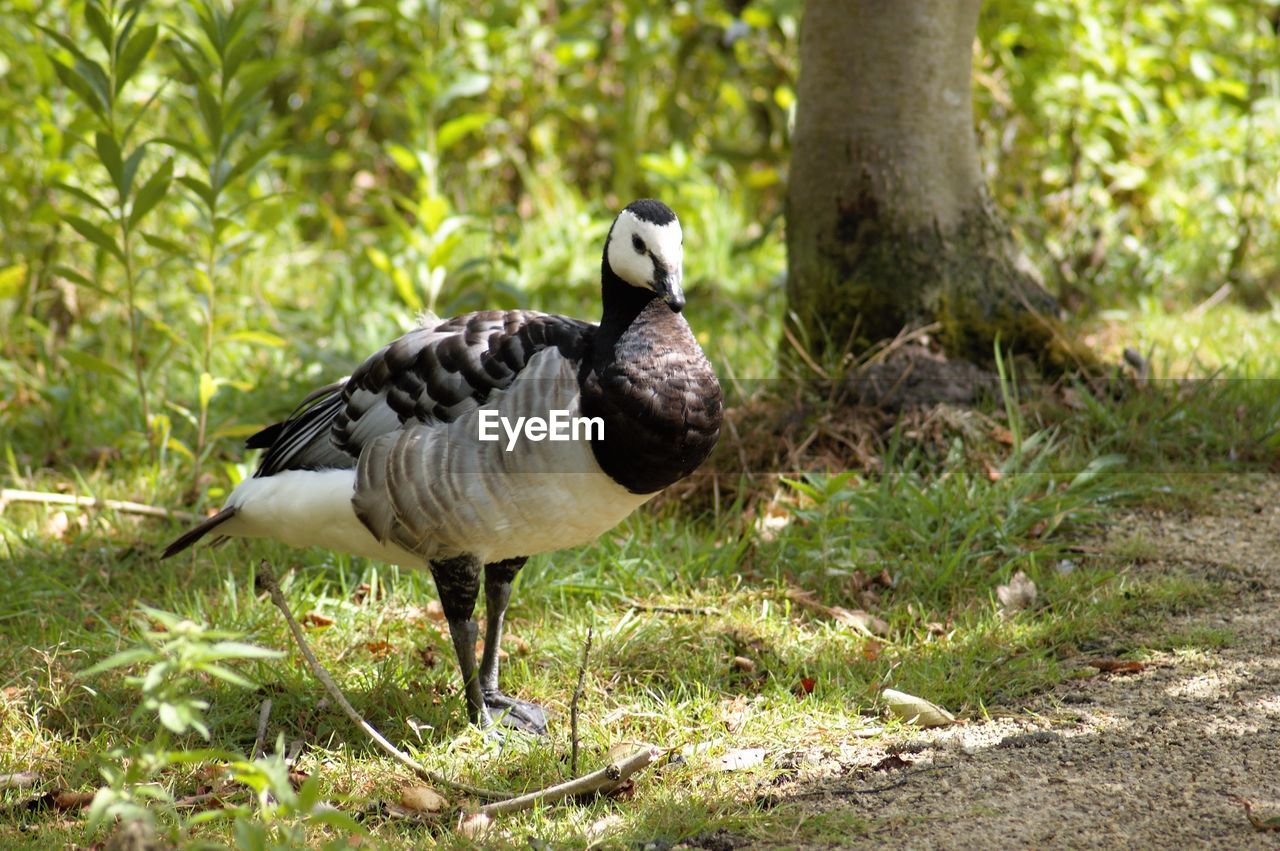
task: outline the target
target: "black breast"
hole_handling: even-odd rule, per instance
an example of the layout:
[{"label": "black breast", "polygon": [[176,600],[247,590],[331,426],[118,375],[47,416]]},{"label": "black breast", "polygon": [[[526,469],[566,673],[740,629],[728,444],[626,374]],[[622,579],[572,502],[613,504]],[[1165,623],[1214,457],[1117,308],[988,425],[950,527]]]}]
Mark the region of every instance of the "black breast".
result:
[{"label": "black breast", "polygon": [[593,442],[594,457],[607,475],[634,493],[654,493],[689,475],[707,458],[717,442],[722,414],[722,393],[713,370],[684,320],[659,300],[653,300],[610,347],[584,363],[580,376],[583,415],[604,419],[604,438]]}]

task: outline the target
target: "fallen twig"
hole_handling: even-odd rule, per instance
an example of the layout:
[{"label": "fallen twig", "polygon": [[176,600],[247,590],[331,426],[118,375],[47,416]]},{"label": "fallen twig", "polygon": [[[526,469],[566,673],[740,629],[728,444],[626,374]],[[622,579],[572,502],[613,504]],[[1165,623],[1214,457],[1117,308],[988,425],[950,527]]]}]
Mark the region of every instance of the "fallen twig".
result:
[{"label": "fallen twig", "polygon": [[189,512],[168,509],[134,502],[74,495],[13,489],[0,489],[0,512],[9,502],[18,502],[70,506],[84,508],[104,508],[120,512],[164,519],[177,519],[186,522],[197,522],[205,518]]},{"label": "fallen twig", "polygon": [[251,754],[251,759],[255,760],[263,755],[265,741],[265,737],[273,702],[271,698],[265,698],[261,704],[256,735],[254,744]]},{"label": "fallen twig", "polygon": [[627,599],[622,601],[626,606],[641,611],[646,611],[669,614],[687,614],[709,616],[720,614],[719,610],[713,607],[693,606],[684,606],[657,604],[649,604],[634,600]]},{"label": "fallen twig", "polygon": [[292,613],[269,564],[264,559],[260,564],[258,580],[285,617],[288,626],[304,658],[333,700],[339,705],[350,720],[366,732],[382,750],[428,782],[476,797],[496,801],[504,801],[513,797],[509,793],[477,787],[452,780],[427,768],[396,747],[354,709],[326,670],[317,659],[306,641],[301,627],[297,622]]},{"label": "fallen twig", "polygon": [[40,776],[33,772],[17,772],[19,773],[0,774],[0,789],[19,788],[27,787],[37,785],[41,782]]},{"label": "fallen twig", "polygon": [[616,761],[597,771],[535,792],[482,806],[478,812],[488,816],[502,815],[530,808],[538,804],[554,802],[568,797],[598,792],[608,792],[618,788],[637,772],[657,760],[662,751],[654,745],[639,745],[635,752],[626,758]]},{"label": "fallen twig", "polygon": [[570,704],[571,738],[571,772],[576,775],[578,770],[578,760],[580,745],[578,721],[579,715],[579,703],[582,696],[586,671],[593,638],[593,628],[589,626],[586,634],[581,663],[578,673],[577,683]]}]

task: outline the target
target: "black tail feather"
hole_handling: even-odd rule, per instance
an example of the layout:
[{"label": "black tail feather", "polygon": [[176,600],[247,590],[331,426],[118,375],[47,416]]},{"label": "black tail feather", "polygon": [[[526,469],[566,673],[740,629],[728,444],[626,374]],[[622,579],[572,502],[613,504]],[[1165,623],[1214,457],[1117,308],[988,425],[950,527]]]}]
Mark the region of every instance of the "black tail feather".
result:
[{"label": "black tail feather", "polygon": [[235,507],[227,507],[183,534],[167,546],[160,559],[166,559],[190,547],[215,528],[235,515],[236,511]]}]

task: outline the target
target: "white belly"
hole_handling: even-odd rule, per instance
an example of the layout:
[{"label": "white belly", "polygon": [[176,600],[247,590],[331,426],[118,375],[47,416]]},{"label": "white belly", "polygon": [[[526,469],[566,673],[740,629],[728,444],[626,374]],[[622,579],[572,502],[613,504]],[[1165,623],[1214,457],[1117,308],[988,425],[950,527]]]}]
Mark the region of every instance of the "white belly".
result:
[{"label": "white belly", "polygon": [[267,477],[247,479],[238,486],[226,501],[226,506],[236,506],[236,516],[218,527],[217,533],[240,537],[275,539],[294,547],[304,548],[314,546],[405,566],[421,567],[422,558],[393,545],[379,543],[356,516],[351,501],[355,480],[355,470],[330,470],[320,471],[290,470]]}]

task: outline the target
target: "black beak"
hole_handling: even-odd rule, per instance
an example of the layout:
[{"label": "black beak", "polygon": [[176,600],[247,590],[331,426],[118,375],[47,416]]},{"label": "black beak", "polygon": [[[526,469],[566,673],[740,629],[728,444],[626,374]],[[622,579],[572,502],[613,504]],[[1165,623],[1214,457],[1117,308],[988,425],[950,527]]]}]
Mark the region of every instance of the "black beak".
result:
[{"label": "black beak", "polygon": [[655,291],[675,313],[680,313],[685,305],[685,298],[681,284],[681,273],[678,269],[673,272],[660,269],[655,284]]}]

